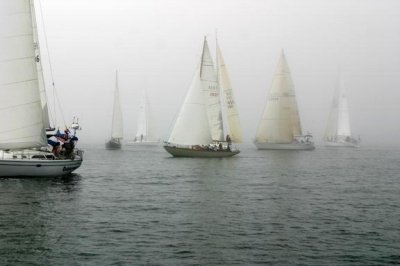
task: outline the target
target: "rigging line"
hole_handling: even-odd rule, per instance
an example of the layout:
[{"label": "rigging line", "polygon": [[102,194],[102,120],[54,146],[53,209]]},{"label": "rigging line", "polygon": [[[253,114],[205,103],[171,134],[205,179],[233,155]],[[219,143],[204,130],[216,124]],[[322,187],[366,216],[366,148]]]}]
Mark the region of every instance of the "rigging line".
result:
[{"label": "rigging line", "polygon": [[[43,34],[46,46],[46,49],[50,71],[51,83],[52,81],[53,95],[54,114],[54,118],[56,121],[56,108],[55,99],[57,99],[58,106],[59,106],[63,124],[66,125],[66,124],[63,112],[61,107],[61,103],[58,96],[57,90],[55,86],[54,80],[53,69],[50,56],[48,42],[45,25],[44,26],[44,21],[42,5],[40,0],[38,0],[40,12],[42,28],[43,28]],[[55,127],[55,120],[54,122],[53,120],[54,125]]]}]

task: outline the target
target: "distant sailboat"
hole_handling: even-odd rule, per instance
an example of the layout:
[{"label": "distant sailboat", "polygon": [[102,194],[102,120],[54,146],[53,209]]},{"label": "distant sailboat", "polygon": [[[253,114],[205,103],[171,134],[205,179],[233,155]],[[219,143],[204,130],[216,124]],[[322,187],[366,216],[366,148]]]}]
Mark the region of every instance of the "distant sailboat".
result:
[{"label": "distant sailboat", "polygon": [[358,147],[359,141],[351,135],[350,121],[348,103],[346,95],[346,90],[343,84],[341,77],[339,76],[335,87],[335,91],[330,114],[325,134],[323,139],[326,146],[335,147]]},{"label": "distant sailboat", "polygon": [[120,99],[118,83],[118,71],[116,74],[116,81],[114,95],[113,113],[112,120],[112,125],[111,138],[106,144],[106,149],[112,150],[121,149],[122,142],[123,136],[123,129],[122,112],[120,103]]},{"label": "distant sailboat", "polygon": [[[43,74],[35,11],[34,1],[26,0],[1,0],[0,5],[0,41],[1,45],[0,54],[0,115],[1,119],[0,128],[0,177],[12,177],[16,176],[33,177],[49,177],[66,175],[80,167],[82,162],[82,151],[74,149],[76,139],[75,132],[80,126],[74,121],[71,127],[73,131],[73,140],[68,129],[57,137],[64,138],[64,149],[59,153],[60,143],[52,134],[55,153],[50,152],[45,129],[50,129],[50,123],[47,105],[45,84]],[[68,150],[65,148],[68,142]]]},{"label": "distant sailboat", "polygon": [[137,131],[134,140],[128,141],[126,145],[143,145],[145,146],[158,145],[159,141],[156,135],[156,131],[153,119],[151,113],[150,106],[147,95],[146,90],[144,90],[142,99],[139,108],[139,113],[137,127]]},{"label": "distant sailboat", "polygon": [[[232,138],[228,135],[226,139],[224,137],[224,124],[222,116],[220,95],[221,83],[223,83],[224,89],[231,96],[227,99],[231,101],[230,109],[235,109],[233,112],[227,110],[227,115],[233,117],[232,113],[237,113],[232,93],[225,67],[223,63],[222,57],[219,50],[219,61],[220,67],[223,66],[223,70],[216,72],[215,70],[206,39],[204,39],[203,48],[200,64],[197,69],[170,136],[168,141],[164,146],[167,152],[176,157],[206,157],[210,158],[219,157],[230,157],[239,153],[239,150],[234,150],[231,146]],[[240,133],[234,132],[231,136],[240,137]],[[237,121],[236,124],[232,124],[231,129],[239,125]],[[225,76],[220,77],[221,73]]]},{"label": "distant sailboat", "polygon": [[290,73],[289,67],[283,52],[282,53],[275,74],[273,78],[272,85],[264,112],[257,131],[255,142],[254,142],[258,149],[300,150],[311,150],[315,149],[312,139],[312,135],[310,134],[303,135],[301,126],[299,113],[295,93],[294,87]]}]

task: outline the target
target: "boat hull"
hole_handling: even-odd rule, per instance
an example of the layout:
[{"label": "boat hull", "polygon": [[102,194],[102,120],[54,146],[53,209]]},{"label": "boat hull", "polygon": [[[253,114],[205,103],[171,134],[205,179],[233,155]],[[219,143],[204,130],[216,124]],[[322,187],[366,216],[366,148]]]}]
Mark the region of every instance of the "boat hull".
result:
[{"label": "boat hull", "polygon": [[82,162],[81,158],[76,159],[72,159],[60,160],[59,159],[53,160],[15,159],[4,159],[0,160],[0,177],[55,177],[59,176],[68,175],[81,166]]},{"label": "boat hull", "polygon": [[260,150],[314,150],[315,148],[314,144],[312,143],[262,143],[254,142],[255,146]]},{"label": "boat hull", "polygon": [[161,143],[157,141],[145,141],[143,142],[127,142],[126,145],[129,146],[157,146]]},{"label": "boat hull", "polygon": [[167,146],[163,146],[166,151],[175,157],[191,157],[212,158],[216,158],[231,157],[239,153],[241,152],[239,150],[227,151],[216,151],[198,150],[186,148],[175,147]]},{"label": "boat hull", "polygon": [[326,142],[325,141],[324,146],[328,147],[339,148],[357,148],[359,147],[358,143],[346,142]]},{"label": "boat hull", "polygon": [[107,150],[117,150],[121,149],[121,145],[122,146],[120,142],[116,142],[112,140],[111,140],[107,142],[106,142],[105,146]]}]

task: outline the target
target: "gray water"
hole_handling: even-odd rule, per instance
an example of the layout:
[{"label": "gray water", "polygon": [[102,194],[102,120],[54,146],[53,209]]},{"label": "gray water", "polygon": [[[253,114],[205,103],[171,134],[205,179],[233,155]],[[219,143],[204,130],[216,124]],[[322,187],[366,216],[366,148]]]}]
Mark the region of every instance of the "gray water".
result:
[{"label": "gray water", "polygon": [[76,174],[62,178],[8,178],[0,179],[0,265],[7,265],[257,265],[381,265],[400,264],[400,151],[392,149],[330,149],[318,148],[314,151],[257,151],[252,146],[244,147],[237,157],[222,159],[172,158],[160,147],[149,149],[126,148],[120,151],[107,151],[101,146],[85,147],[85,162]]}]

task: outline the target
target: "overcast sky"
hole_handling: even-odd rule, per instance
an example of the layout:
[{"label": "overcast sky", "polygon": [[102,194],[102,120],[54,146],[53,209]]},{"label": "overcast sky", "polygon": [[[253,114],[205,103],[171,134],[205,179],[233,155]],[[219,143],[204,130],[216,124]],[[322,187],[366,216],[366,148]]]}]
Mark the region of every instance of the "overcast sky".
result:
[{"label": "overcast sky", "polygon": [[303,131],[313,133],[316,143],[320,142],[325,129],[339,67],[347,90],[352,130],[355,136],[360,135],[365,145],[400,145],[400,1],[394,0],[156,0],[40,0],[41,6],[55,83],[66,120],[69,124],[73,116],[79,116],[83,130],[79,133],[82,142],[104,142],[110,137],[113,96],[115,84],[115,70],[119,69],[119,81],[124,119],[125,139],[133,139],[136,129],[138,106],[143,89],[147,89],[154,117],[162,139],[166,139],[189,85],[200,56],[203,37],[208,36],[210,48],[215,50],[215,33],[218,29],[218,39],[227,66],[238,105],[245,141],[249,142],[253,139],[266,102],[267,95],[281,50],[284,49],[291,71],[296,91]]}]

